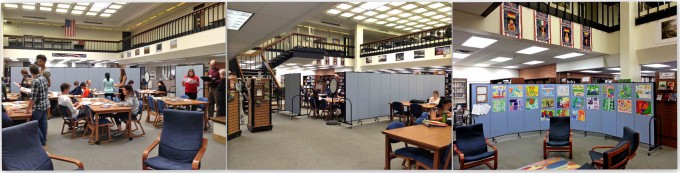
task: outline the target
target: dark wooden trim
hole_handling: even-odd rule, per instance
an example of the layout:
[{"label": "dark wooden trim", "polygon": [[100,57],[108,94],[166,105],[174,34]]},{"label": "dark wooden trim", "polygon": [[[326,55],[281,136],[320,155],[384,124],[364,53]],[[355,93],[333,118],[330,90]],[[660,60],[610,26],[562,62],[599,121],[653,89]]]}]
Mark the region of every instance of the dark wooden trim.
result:
[{"label": "dark wooden trim", "polygon": [[228,134],[227,136],[227,140],[230,140],[236,137],[242,136],[241,135],[242,131],[240,130],[231,134]]},{"label": "dark wooden trim", "polygon": [[677,15],[677,6],[672,6],[672,7],[659,11],[645,15],[641,17],[635,19],[635,26],[651,22],[665,18]]},{"label": "dark wooden trim", "polygon": [[481,15],[481,16],[486,17],[502,4],[502,2],[493,2]]}]

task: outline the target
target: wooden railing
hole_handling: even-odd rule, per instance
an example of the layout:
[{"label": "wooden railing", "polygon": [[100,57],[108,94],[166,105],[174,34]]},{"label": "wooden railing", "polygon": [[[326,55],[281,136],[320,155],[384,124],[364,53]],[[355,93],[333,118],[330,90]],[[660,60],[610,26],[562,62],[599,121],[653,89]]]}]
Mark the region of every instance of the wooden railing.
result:
[{"label": "wooden railing", "polygon": [[361,57],[370,56],[389,53],[405,51],[419,49],[436,46],[450,45],[452,40],[451,38],[452,36],[451,25],[439,27],[412,33],[408,34],[385,39],[373,42],[367,43],[361,45]]}]

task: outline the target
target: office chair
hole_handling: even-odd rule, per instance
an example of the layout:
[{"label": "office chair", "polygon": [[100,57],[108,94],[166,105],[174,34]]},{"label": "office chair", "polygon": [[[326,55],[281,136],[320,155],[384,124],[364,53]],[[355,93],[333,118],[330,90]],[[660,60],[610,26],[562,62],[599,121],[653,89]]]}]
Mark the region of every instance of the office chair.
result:
[{"label": "office chair", "polygon": [[595,167],[597,167],[602,168],[604,164],[604,153],[600,153],[594,150],[598,149],[611,148],[609,149],[616,148],[616,146],[621,146],[623,142],[628,142],[630,146],[629,147],[629,151],[628,160],[630,160],[636,156],[636,152],[639,146],[640,141],[639,137],[639,133],[630,128],[626,126],[624,126],[624,132],[621,141],[615,146],[599,146],[593,147],[591,151],[589,151],[590,159],[591,157],[592,162],[591,164]]}]

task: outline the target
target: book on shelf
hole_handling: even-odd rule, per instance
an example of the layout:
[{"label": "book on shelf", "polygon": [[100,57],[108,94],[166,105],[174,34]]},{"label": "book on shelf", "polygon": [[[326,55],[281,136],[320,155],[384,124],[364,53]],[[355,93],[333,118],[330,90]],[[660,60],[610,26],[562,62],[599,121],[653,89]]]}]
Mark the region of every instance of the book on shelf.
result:
[{"label": "book on shelf", "polygon": [[667,90],[675,90],[675,82],[668,82],[667,85]]},{"label": "book on shelf", "polygon": [[659,81],[658,91],[659,90],[667,90],[667,81]]}]

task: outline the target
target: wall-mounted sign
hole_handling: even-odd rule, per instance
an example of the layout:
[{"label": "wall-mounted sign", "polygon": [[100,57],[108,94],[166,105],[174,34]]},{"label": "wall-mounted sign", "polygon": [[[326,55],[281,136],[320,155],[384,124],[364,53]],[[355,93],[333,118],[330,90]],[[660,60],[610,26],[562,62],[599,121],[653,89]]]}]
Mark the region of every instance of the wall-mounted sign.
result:
[{"label": "wall-mounted sign", "polygon": [[676,72],[660,72],[659,75],[659,79],[675,79],[676,77]]},{"label": "wall-mounted sign", "polygon": [[87,56],[86,54],[82,54],[66,53],[52,53],[52,57],[62,57],[79,58],[86,58]]},{"label": "wall-mounted sign", "polygon": [[170,48],[173,49],[177,48],[177,40],[171,40],[170,43]]},{"label": "wall-mounted sign", "polygon": [[503,2],[501,9],[502,26],[501,29],[502,34],[511,37],[517,38],[521,38],[521,12],[520,7],[516,4],[508,2]]},{"label": "wall-mounted sign", "polygon": [[534,15],[535,19],[535,41],[550,44],[551,37],[550,16],[545,13],[535,11]]},{"label": "wall-mounted sign", "polygon": [[675,42],[677,39],[677,24],[676,19],[675,17],[671,17],[671,18],[658,21],[655,41],[657,44],[664,43]]},{"label": "wall-mounted sign", "polygon": [[562,19],[561,22],[561,45],[567,47],[573,48],[573,39],[572,22],[564,19]]},{"label": "wall-mounted sign", "polygon": [[586,26],[582,26],[582,40],[581,38],[582,44],[582,49],[586,51],[592,51],[591,42],[592,44],[591,35],[592,35],[591,28]]}]

